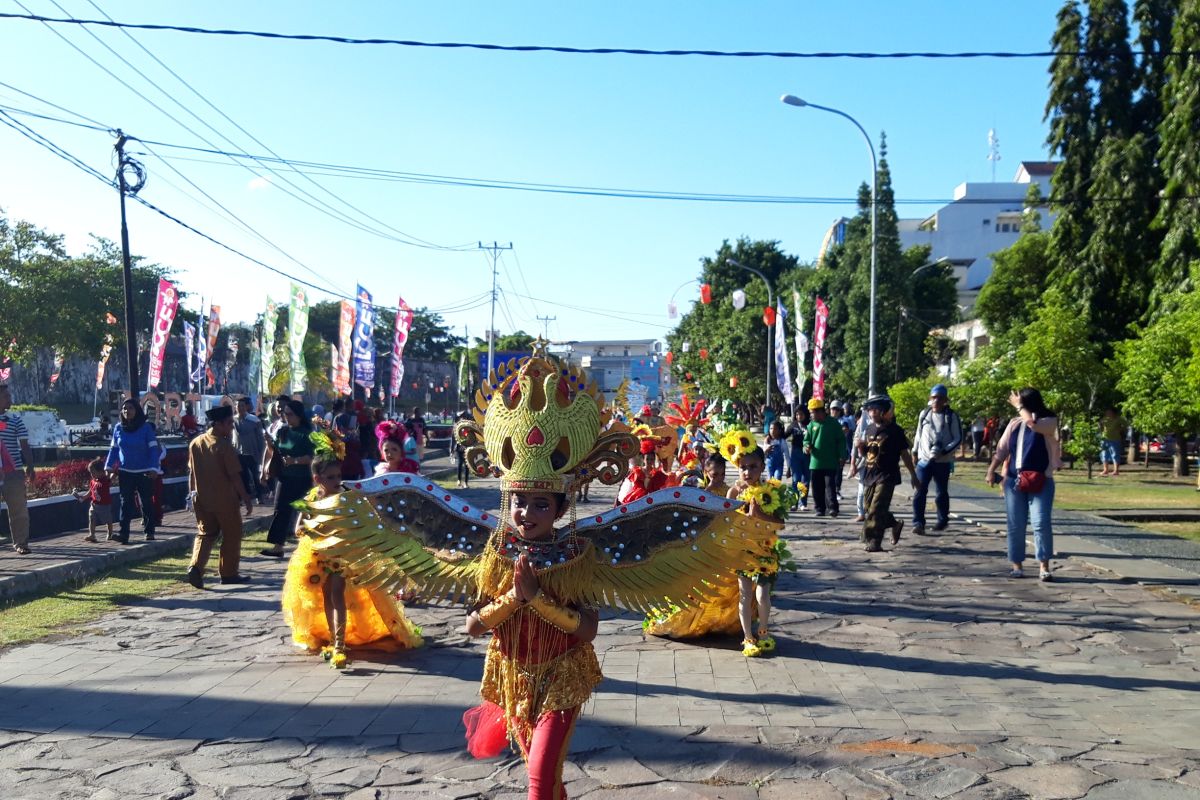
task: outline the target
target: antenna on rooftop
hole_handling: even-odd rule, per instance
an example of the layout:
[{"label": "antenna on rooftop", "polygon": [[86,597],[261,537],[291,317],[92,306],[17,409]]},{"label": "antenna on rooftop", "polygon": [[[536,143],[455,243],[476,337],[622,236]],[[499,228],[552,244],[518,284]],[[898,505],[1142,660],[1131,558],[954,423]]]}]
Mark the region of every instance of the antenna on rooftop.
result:
[{"label": "antenna on rooftop", "polygon": [[987,160],[991,161],[992,183],[996,182],[996,170],[997,162],[1001,160],[1001,155],[999,149],[999,141],[994,128],[990,128],[988,132],[988,151]]}]

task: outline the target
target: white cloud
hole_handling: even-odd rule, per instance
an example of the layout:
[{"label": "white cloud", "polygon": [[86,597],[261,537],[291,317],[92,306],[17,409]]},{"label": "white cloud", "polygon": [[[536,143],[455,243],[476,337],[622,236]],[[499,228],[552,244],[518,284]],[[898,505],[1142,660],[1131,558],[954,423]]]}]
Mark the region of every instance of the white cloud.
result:
[{"label": "white cloud", "polygon": [[272,185],[268,176],[256,176],[248,182],[247,187],[249,190],[254,191],[266,189]]}]

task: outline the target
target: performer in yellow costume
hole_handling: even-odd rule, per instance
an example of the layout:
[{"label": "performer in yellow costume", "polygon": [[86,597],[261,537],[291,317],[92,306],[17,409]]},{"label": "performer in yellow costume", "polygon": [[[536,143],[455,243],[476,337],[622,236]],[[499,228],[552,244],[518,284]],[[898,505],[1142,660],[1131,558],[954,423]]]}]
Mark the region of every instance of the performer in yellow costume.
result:
[{"label": "performer in yellow costume", "polygon": [[[285,621],[291,627],[293,643],[311,652],[320,653],[337,670],[348,666],[347,646],[359,646],[389,639],[402,648],[416,648],[423,643],[419,629],[406,618],[402,606],[392,593],[347,585],[342,573],[342,561],[318,554],[310,537],[301,536],[286,572],[282,602]],[[341,466],[332,453],[319,451],[311,466],[315,485],[305,500],[312,501],[335,496],[341,491]]]},{"label": "performer in yellow costume", "polygon": [[[583,371],[552,359],[539,341],[532,356],[497,366],[475,398],[474,419],[457,424],[455,434],[476,474],[501,476],[501,512],[497,517],[474,508],[417,475],[396,475],[351,483],[347,493],[309,504],[303,525],[323,555],[341,559],[350,582],[388,590],[412,580],[427,598],[463,599],[472,607],[466,631],[473,636],[491,632],[481,689],[483,704],[465,714],[470,752],[480,757],[498,754],[506,742],[517,746],[529,766],[529,798],[563,798],[562,766],[580,709],[602,677],[593,648],[599,606],[646,611],[664,599],[685,608],[736,584],[735,569],[751,568],[769,548],[770,526],[734,511],[741,504],[695,488],[672,487],[578,522],[571,502],[578,481],[594,479],[611,486],[621,480],[638,442],[627,433],[604,433],[603,395]],[[555,519],[570,521],[556,530]]]},{"label": "performer in yellow costume", "polygon": [[[755,560],[754,565],[738,570],[738,580],[715,591],[703,602],[684,609],[673,604],[660,605],[648,615],[642,626],[648,634],[673,638],[693,638],[709,635],[743,634],[743,654],[751,658],[773,651],[776,643],[767,630],[770,607],[770,593],[780,567],[781,555],[785,560],[791,556],[779,543],[777,532],[782,529],[790,503],[789,489],[776,481],[762,481],[763,455],[752,433],[742,429],[731,429],[720,439],[718,455],[739,467],[739,478],[727,494],[742,501],[739,511],[769,529],[770,552]],[[759,622],[757,636],[751,626],[756,616]]]}]

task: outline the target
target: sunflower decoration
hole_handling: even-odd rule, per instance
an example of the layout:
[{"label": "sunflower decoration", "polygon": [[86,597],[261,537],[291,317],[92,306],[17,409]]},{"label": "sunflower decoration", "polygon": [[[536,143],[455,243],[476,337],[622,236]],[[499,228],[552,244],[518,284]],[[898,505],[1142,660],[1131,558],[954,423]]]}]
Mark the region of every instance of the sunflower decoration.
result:
[{"label": "sunflower decoration", "polygon": [[347,655],[344,650],[338,648],[333,651],[329,660],[329,663],[332,668],[338,670],[343,670],[348,666],[349,660]]},{"label": "sunflower decoration", "polygon": [[738,499],[748,503],[756,502],[759,508],[765,513],[783,521],[787,520],[789,509],[798,502],[798,497],[795,491],[788,485],[776,479],[768,479],[755,486],[749,487],[739,495]]},{"label": "sunflower decoration", "polygon": [[631,428],[629,433],[640,440],[654,437],[655,435],[650,426],[644,423],[638,423]]},{"label": "sunflower decoration", "polygon": [[726,432],[721,438],[718,445],[718,451],[727,461],[736,465],[742,456],[752,451],[757,447],[757,443],[752,433],[747,428],[735,428]]},{"label": "sunflower decoration", "polygon": [[314,448],[314,454],[315,458],[332,457],[341,462],[345,457],[345,442],[343,437],[332,429],[317,428],[308,436]]}]

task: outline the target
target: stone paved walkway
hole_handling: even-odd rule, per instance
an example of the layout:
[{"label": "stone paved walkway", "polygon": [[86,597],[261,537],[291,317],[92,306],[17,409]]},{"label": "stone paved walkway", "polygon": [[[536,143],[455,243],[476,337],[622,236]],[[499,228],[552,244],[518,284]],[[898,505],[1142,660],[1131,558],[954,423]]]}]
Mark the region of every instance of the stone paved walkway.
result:
[{"label": "stone paved walkway", "polygon": [[[777,656],[744,660],[732,638],[693,643],[643,639],[638,618],[608,615],[597,643],[606,679],[584,710],[566,769],[571,797],[607,798],[956,798],[1200,799],[1200,611],[1072,561],[1056,562],[1055,583],[1007,579],[1002,536],[958,522],[941,535],[903,542],[894,551],[868,555],[857,546],[853,522],[799,516],[787,534],[801,572],[780,578],[776,602]],[[523,767],[514,758],[476,762],[462,748],[461,712],[475,702],[484,644],[461,636],[461,610],[417,606],[409,614],[424,627],[429,646],[412,652],[357,651],[354,668],[340,675],[290,647],[277,605],[283,565],[252,560],[246,564],[256,583],[153,598],[100,621],[84,635],[0,653],[0,794],[4,798],[153,798],[495,798],[523,798]],[[467,492],[472,502],[495,507],[495,489],[483,487]]]}]

